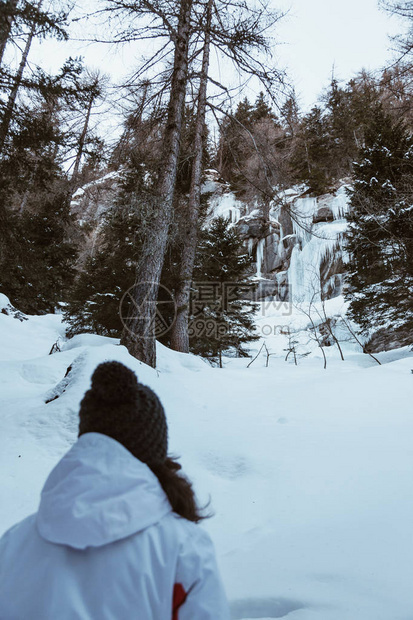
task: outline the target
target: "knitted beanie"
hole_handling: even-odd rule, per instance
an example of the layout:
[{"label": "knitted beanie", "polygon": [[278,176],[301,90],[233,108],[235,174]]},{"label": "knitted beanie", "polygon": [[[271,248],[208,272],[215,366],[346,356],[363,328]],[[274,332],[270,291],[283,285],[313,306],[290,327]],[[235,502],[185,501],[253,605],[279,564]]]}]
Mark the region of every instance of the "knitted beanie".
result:
[{"label": "knitted beanie", "polygon": [[135,457],[149,465],[161,464],[166,460],[168,447],[167,424],[164,409],[157,395],[148,387],[138,382],[137,377],[134,372],[121,363],[114,361],[101,363],[93,372],[91,389],[87,391],[80,405],[80,411],[79,436],[89,432],[98,432],[111,437],[119,442],[132,453]]}]

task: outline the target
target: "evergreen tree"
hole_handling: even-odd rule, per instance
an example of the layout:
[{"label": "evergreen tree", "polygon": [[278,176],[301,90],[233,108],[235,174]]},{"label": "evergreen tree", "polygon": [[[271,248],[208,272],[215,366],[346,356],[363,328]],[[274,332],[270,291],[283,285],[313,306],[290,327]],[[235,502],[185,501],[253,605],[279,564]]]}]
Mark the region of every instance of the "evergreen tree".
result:
[{"label": "evergreen tree", "polygon": [[365,147],[361,150],[359,160],[355,167],[354,187],[350,193],[351,205],[349,216],[348,248],[350,256],[349,297],[351,301],[350,310],[354,319],[365,329],[371,326],[389,326],[413,329],[413,210],[413,139],[401,121],[395,121],[380,105],[375,108],[373,121],[366,135]]},{"label": "evergreen tree", "polygon": [[249,201],[257,200],[263,211],[264,218],[268,219],[269,202],[272,200],[276,187],[288,185],[287,177],[288,173],[287,161],[289,145],[286,132],[266,101],[262,91],[252,106],[246,97],[239,103],[235,114],[227,116],[220,126],[220,137],[216,165],[221,175],[230,185],[239,198]]},{"label": "evergreen tree", "polygon": [[248,99],[244,98],[238,105],[236,111],[227,115],[221,124],[220,129],[220,137],[218,149],[217,165],[218,169],[224,180],[230,183],[231,187],[236,193],[242,192],[244,177],[242,170],[245,159],[251,147],[249,133],[251,126],[253,108]]},{"label": "evergreen tree", "polygon": [[[159,164],[160,153],[159,140],[166,115],[157,110],[146,118],[132,113],[127,119],[124,134],[115,150],[113,162],[127,167],[120,184],[119,193],[114,204],[104,216],[94,248],[93,255],[86,260],[71,292],[65,315],[70,326],[68,335],[87,332],[120,338],[124,327],[120,315],[120,303],[124,295],[135,283],[137,267],[146,233],[152,222],[155,206],[155,196],[153,186]],[[158,302],[169,290],[172,296],[177,287],[176,270],[180,248],[186,242],[185,231],[188,217],[178,202],[185,201],[185,194],[188,188],[193,156],[193,115],[188,108],[185,118],[186,122],[180,154],[174,221],[171,227],[158,296]],[[174,320],[171,304],[159,304],[158,309],[168,326]],[[170,346],[169,332],[158,339]],[[122,314],[127,315],[127,309],[122,302]],[[204,159],[208,162],[208,153],[205,148]]]},{"label": "evergreen tree", "polygon": [[304,183],[308,185],[310,190],[316,194],[321,194],[327,191],[330,186],[332,178],[330,167],[331,160],[332,142],[329,132],[327,118],[320,107],[316,106],[302,119],[299,129],[297,133],[293,152],[290,161],[293,177],[295,182]]},{"label": "evergreen tree", "polygon": [[65,301],[67,290],[73,279],[77,249],[75,241],[75,224],[70,212],[70,186],[57,160],[55,146],[60,140],[59,125],[45,107],[32,113],[18,134],[14,135],[10,148],[0,162],[0,215],[3,224],[0,228],[0,289],[24,312],[52,312],[59,301]]},{"label": "evergreen tree", "polygon": [[261,91],[257,97],[250,115],[252,122],[260,121],[260,120],[268,118],[276,118],[266,100],[263,92]]},{"label": "evergreen tree", "polygon": [[40,88],[45,73],[39,69],[29,77],[24,77],[32,44],[37,37],[44,38],[50,35],[61,40],[68,40],[68,35],[62,27],[65,23],[68,15],[67,11],[61,11],[56,15],[41,10],[42,1],[35,4],[30,2],[18,3],[12,1],[6,3],[0,11],[0,53],[3,57],[4,50],[10,38],[13,38],[14,31],[17,27],[17,32],[27,27],[27,32],[24,36],[25,43],[17,70],[13,72],[0,63],[0,152],[3,154],[14,125],[20,116],[20,107],[18,103],[19,96],[22,89],[36,90]]},{"label": "evergreen tree", "polygon": [[287,97],[280,110],[280,117],[285,130],[286,137],[292,138],[295,134],[298,128],[300,115],[299,114],[299,107],[295,93],[294,91],[290,96]]},{"label": "evergreen tree", "polygon": [[119,308],[122,297],[133,285],[136,277],[136,266],[140,255],[145,227],[150,216],[150,198],[145,182],[145,172],[143,166],[136,166],[125,173],[117,201],[105,215],[98,235],[96,251],[88,258],[70,293],[65,313],[65,318],[70,327],[67,332],[69,336],[79,333],[85,332],[114,337],[120,337],[123,329]]},{"label": "evergreen tree", "polygon": [[355,119],[353,113],[351,96],[347,88],[340,87],[337,80],[333,78],[330,85],[326,100],[326,106],[328,114],[328,126],[330,137],[330,173],[332,177],[339,178],[348,175],[352,169],[352,163],[357,154],[356,133]]},{"label": "evergreen tree", "polygon": [[254,332],[254,324],[253,317],[256,305],[242,298],[252,291],[253,286],[246,276],[246,271],[251,263],[251,258],[243,251],[242,242],[230,226],[229,221],[222,217],[218,217],[206,228],[201,233],[197,254],[191,303],[190,338],[191,351],[209,358],[214,361],[219,360],[222,367],[222,353],[236,352],[240,356],[247,355],[244,345],[260,338]]},{"label": "evergreen tree", "polygon": [[68,231],[74,224],[69,212],[70,204],[68,188],[64,180],[57,179],[53,188],[49,187],[47,192],[38,197],[42,199],[42,207],[34,212],[27,210],[20,216],[9,212],[7,218],[7,229],[3,238],[6,242],[0,257],[0,290],[9,297],[14,305],[24,312],[38,313],[54,311],[59,302],[65,301],[67,292],[75,273],[74,266],[77,254],[77,248],[68,235]]}]

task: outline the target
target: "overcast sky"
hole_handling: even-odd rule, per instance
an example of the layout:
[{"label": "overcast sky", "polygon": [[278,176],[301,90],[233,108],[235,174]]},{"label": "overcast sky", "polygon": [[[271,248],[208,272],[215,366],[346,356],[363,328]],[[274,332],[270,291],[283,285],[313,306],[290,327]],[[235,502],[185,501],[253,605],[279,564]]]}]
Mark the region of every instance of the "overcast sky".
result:
[{"label": "overcast sky", "polygon": [[315,102],[322,89],[328,85],[334,65],[335,76],[346,81],[362,68],[374,70],[386,64],[391,57],[388,35],[397,33],[401,26],[400,22],[378,8],[377,0],[280,0],[277,4],[284,10],[291,7],[288,15],[280,22],[278,30],[280,39],[285,43],[276,49],[283,63],[288,65],[303,105],[310,106]]},{"label": "overcast sky", "polygon": [[[273,6],[285,11],[289,9],[288,15],[279,22],[277,32],[280,45],[275,47],[275,53],[279,58],[282,65],[287,67],[302,106],[306,110],[314,104],[324,88],[328,86],[334,65],[335,77],[346,81],[363,68],[370,70],[378,69],[391,61],[389,34],[395,34],[403,27],[399,20],[378,9],[377,0],[273,0]],[[111,50],[106,46],[89,46],[73,42],[66,44],[46,42],[38,46],[32,59],[41,58],[41,63],[54,69],[69,55],[83,55],[87,64],[98,67],[104,72],[111,73],[114,80],[133,65],[131,50],[127,48]],[[257,86],[253,81],[245,94],[253,101],[257,93],[253,90]]]}]

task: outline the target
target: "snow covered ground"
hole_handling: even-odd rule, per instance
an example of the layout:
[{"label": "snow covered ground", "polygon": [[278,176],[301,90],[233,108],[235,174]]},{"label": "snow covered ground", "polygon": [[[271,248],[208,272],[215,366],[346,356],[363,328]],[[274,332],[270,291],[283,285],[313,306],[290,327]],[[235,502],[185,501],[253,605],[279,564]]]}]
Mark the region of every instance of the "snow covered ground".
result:
[{"label": "snow covered ground", "polygon": [[[76,438],[78,406],[95,366],[103,360],[118,359],[135,370],[140,380],[153,388],[162,399],[168,416],[171,452],[181,456],[183,467],[194,483],[202,504],[210,499],[214,517],[203,523],[214,539],[234,619],[286,617],[290,620],[411,620],[413,616],[412,578],[413,546],[413,476],[412,353],[407,349],[380,354],[381,367],[349,341],[343,345],[345,361],[341,361],[337,350],[329,346],[327,367],[324,371],[320,351],[308,341],[307,318],[295,308],[291,315],[286,306],[267,307],[258,324],[264,331],[270,356],[268,368],[264,351],[248,369],[249,359],[227,359],[223,370],[213,368],[198,358],[172,352],[159,345],[157,371],[135,361],[117,341],[87,334],[65,342],[59,316],[30,317],[23,321],[1,312],[6,298],[0,296],[0,533],[36,509],[42,485],[49,471]],[[310,349],[310,356],[299,360],[299,366],[284,361],[287,339],[285,326],[302,331],[297,335],[302,351]],[[62,351],[49,356],[50,349],[60,335]],[[327,311],[337,313],[341,300],[332,300]],[[63,377],[71,364],[70,383]],[[44,403],[58,393],[60,398]]]}]

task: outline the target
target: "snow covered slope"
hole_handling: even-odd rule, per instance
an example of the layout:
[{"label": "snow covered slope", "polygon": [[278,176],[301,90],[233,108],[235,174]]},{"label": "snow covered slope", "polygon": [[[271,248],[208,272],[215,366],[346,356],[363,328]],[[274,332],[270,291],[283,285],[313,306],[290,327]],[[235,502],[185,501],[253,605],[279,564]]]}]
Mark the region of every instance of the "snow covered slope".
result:
[{"label": "snow covered slope", "polygon": [[[287,617],[291,620],[407,620],[413,618],[411,587],[413,547],[413,496],[411,492],[413,469],[413,419],[411,414],[412,354],[406,349],[380,355],[382,366],[357,351],[353,344],[343,344],[346,361],[342,362],[330,346],[326,372],[316,352],[296,365],[284,362],[285,335],[275,333],[266,340],[272,355],[267,368],[263,354],[247,369],[248,359],[227,359],[224,370],[214,369],[195,356],[179,354],[160,346],[158,350],[159,367],[156,371],[131,358],[118,341],[86,334],[65,342],[59,316],[27,317],[25,321],[0,312],[0,506],[0,532],[36,509],[42,485],[50,469],[76,439],[78,407],[95,365],[104,360],[117,359],[131,367],[162,398],[168,417],[171,451],[180,456],[185,471],[193,479],[201,504],[210,500],[215,516],[203,523],[214,539],[234,619]],[[303,314],[288,315],[282,307],[267,313],[262,320],[273,327],[281,322],[299,329],[306,327]],[[61,352],[47,355],[60,335]]]}]

